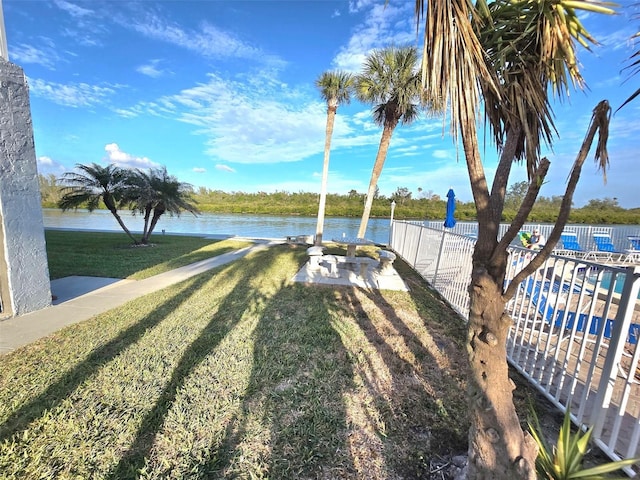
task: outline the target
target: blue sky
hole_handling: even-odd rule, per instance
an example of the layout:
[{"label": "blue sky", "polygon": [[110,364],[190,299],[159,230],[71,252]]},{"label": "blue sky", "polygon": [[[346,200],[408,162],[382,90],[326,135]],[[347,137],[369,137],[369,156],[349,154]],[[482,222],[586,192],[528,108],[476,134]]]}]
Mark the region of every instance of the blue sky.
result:
[{"label": "blue sky", "polygon": [[[10,61],[22,66],[28,79],[39,172],[59,174],[71,170],[76,163],[111,163],[140,168],[165,165],[170,173],[193,185],[226,191],[259,191],[320,192],[327,108],[313,83],[323,71],[336,69],[357,72],[369,51],[394,45],[418,45],[412,1],[385,0],[321,1],[128,1],[2,0]],[[618,16],[584,16],[583,23],[601,44],[590,51],[581,50],[579,57],[588,91],[573,91],[564,103],[553,102],[558,132],[552,151],[545,151],[552,164],[541,195],[562,195],[569,170],[588,127],[591,111],[600,100],[608,99],[615,110],[640,84],[640,75],[625,82],[627,72],[621,72],[634,48],[629,39],[640,26],[630,8],[622,7]],[[472,200],[463,152],[458,153],[441,119],[422,118],[413,124],[396,128],[378,187],[385,196],[404,186],[418,196],[418,189],[444,197],[451,186],[460,201]],[[592,198],[616,198],[624,208],[640,207],[640,142],[639,99],[612,116],[609,147],[611,164],[606,185],[589,156],[573,203],[579,207]],[[333,137],[328,189],[331,193],[366,192],[382,129],[372,124],[371,107],[355,101],[339,108]],[[495,148],[488,143],[482,150],[488,177],[492,179],[496,159]],[[509,184],[527,179],[523,166],[516,166]]]}]

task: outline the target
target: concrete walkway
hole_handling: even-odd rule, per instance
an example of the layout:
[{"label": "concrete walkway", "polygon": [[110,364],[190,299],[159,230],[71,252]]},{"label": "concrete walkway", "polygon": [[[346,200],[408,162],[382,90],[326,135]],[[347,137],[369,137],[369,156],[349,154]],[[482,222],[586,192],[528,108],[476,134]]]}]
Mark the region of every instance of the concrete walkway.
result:
[{"label": "concrete walkway", "polygon": [[240,258],[251,252],[267,248],[271,245],[282,242],[270,241],[260,241],[251,246],[188,265],[138,281],[134,280],[96,277],[69,277],[51,281],[51,290],[56,299],[51,307],[20,316],[0,321],[0,356],[48,335],[64,327],[87,319],[121,305],[135,298],[161,289]]},{"label": "concrete walkway", "polygon": [[[29,344],[62,328],[87,319],[121,305],[140,296],[156,291],[240,258],[251,252],[264,249],[284,242],[278,239],[247,239],[255,243],[251,246],[188,265],[141,280],[80,276],[72,276],[51,281],[51,292],[56,299],[51,307],[17,317],[0,321],[0,355],[8,353],[22,346]],[[373,289],[409,290],[392,266],[386,273],[382,273],[377,269],[378,261],[367,257],[356,257],[352,261],[366,266],[366,269],[341,267],[332,269],[321,263],[320,268],[310,268],[307,261],[292,280],[298,282],[312,284],[339,285]],[[333,256],[339,260],[345,257]]]}]

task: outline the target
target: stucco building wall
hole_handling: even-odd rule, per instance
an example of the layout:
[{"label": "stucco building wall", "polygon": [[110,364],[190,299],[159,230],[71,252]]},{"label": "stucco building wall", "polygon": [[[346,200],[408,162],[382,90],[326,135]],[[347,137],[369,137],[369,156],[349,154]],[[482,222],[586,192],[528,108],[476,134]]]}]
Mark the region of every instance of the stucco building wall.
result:
[{"label": "stucco building wall", "polygon": [[0,284],[2,307],[0,317],[17,316],[49,306],[51,302],[51,294],[42,215],[28,88],[23,70],[18,66],[0,58]]}]

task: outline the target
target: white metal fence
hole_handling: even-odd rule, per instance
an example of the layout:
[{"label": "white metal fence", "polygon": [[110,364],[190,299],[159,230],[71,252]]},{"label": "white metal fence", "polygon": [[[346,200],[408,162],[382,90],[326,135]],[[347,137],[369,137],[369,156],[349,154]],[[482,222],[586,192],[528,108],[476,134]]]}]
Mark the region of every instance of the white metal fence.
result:
[{"label": "white metal fence", "polygon": [[[576,233],[578,242],[585,252],[596,250],[596,245],[593,237],[594,233],[607,233],[611,238],[613,244],[618,252],[623,252],[631,247],[628,236],[640,236],[640,225],[632,226],[619,226],[570,224],[565,227],[566,230]],[[477,223],[473,222],[457,222],[454,228],[448,231],[464,235],[475,236],[477,229]],[[539,229],[541,234],[548,238],[553,226],[549,224],[537,224],[530,223],[523,225],[521,230],[531,232],[535,229]],[[423,225],[425,226],[439,230],[443,228],[443,221],[426,221]],[[508,224],[500,224],[499,237],[504,234],[509,226]],[[422,221],[416,223],[422,225]]]},{"label": "white metal fence", "polygon": [[[594,441],[612,460],[640,456],[640,347],[640,300],[640,266],[615,266],[552,255],[536,272],[518,286],[517,294],[506,306],[513,320],[507,344],[508,361],[561,410],[570,409],[574,422],[581,425],[594,425]],[[470,229],[465,234],[443,231],[441,222],[436,229],[416,223],[395,221],[391,226],[390,246],[437,290],[464,319],[468,319],[469,299],[467,288],[470,280],[475,231]],[[514,246],[510,253],[506,284],[527,263],[536,252]]]}]

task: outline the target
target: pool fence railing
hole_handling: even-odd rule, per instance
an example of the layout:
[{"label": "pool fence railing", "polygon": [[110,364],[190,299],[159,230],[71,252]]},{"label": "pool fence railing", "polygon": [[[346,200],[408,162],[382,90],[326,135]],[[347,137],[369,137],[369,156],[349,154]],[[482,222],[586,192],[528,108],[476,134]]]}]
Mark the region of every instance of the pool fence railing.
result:
[{"label": "pool fence railing", "polygon": [[[600,449],[612,459],[616,460],[640,456],[640,299],[640,265],[626,263],[610,264],[555,254],[550,256],[536,272],[523,281],[505,308],[513,320],[507,343],[508,362],[561,411],[569,410],[575,425],[594,427],[593,439]],[[468,293],[477,228],[472,224],[459,222],[454,229],[445,229],[442,222],[422,222],[392,221],[389,247],[426,280],[466,322],[469,314],[469,297]],[[536,253],[515,244],[510,247],[505,286]],[[572,226],[585,250],[593,248],[588,239],[594,231],[603,231],[601,227]],[[613,228],[610,233],[623,251],[622,239],[638,233],[638,227],[629,229]],[[546,237],[551,227],[546,230],[543,225],[528,225],[529,231],[538,226]],[[500,233],[506,232],[507,225],[501,225]],[[625,471],[631,475],[636,471],[629,468]]]}]

